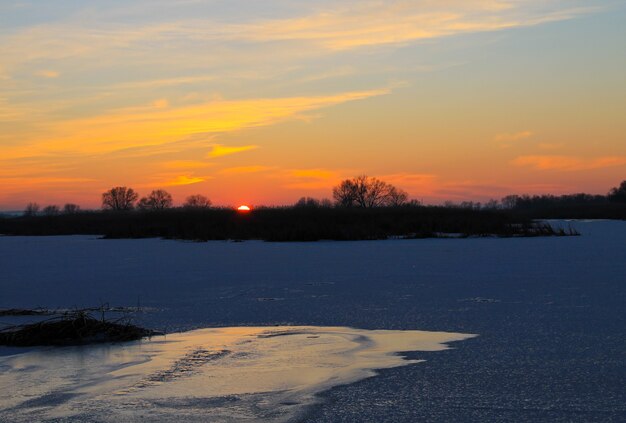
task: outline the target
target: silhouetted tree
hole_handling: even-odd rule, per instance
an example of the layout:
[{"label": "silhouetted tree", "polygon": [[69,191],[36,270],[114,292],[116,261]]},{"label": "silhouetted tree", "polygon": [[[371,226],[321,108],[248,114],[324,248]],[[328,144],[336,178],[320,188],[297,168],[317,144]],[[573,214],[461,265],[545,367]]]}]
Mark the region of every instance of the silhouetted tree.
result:
[{"label": "silhouetted tree", "polygon": [[138,207],[143,210],[161,210],[171,208],[173,203],[172,197],[169,193],[164,190],[158,189],[160,190],[154,190],[146,197],[141,198],[138,204]]},{"label": "silhouetted tree", "polygon": [[40,207],[37,203],[31,202],[32,203],[28,203],[24,211],[24,216],[33,216],[37,215],[40,209]]},{"label": "silhouetted tree", "polygon": [[517,205],[520,199],[521,198],[517,195],[509,195],[502,198],[501,203],[502,207],[506,209],[514,209]]},{"label": "silhouetted tree", "polygon": [[329,208],[333,206],[332,202],[328,199],[325,198],[320,200],[310,197],[301,197],[294,205],[294,207],[301,208]]},{"label": "silhouetted tree", "polygon": [[619,187],[615,187],[610,190],[608,194],[608,197],[609,201],[616,202],[626,202],[626,180],[625,180],[623,181],[622,181]]},{"label": "silhouetted tree", "polygon": [[55,216],[59,214],[60,213],[60,209],[58,206],[54,205],[47,205],[49,206],[44,207],[42,211],[42,213],[46,216]]},{"label": "silhouetted tree", "polygon": [[357,185],[351,180],[344,180],[337,186],[333,188],[332,194],[337,206],[344,207],[353,207],[357,205]]},{"label": "silhouetted tree", "polygon": [[389,185],[389,189],[387,205],[390,206],[401,206],[406,204],[408,200],[408,194],[403,190],[397,188],[393,186]]},{"label": "silhouetted tree", "polygon": [[615,187],[609,194],[609,196],[587,194],[583,193],[570,194],[557,196],[553,195],[536,195],[532,196],[528,195],[511,195],[504,197],[501,201],[501,208],[505,209],[530,211],[535,210],[565,207],[597,206],[605,204],[609,201],[611,193],[616,191]]},{"label": "silhouetted tree", "polygon": [[193,209],[203,209],[210,208],[211,204],[212,204],[210,200],[206,197],[197,193],[196,195],[191,195],[187,197],[182,207]]},{"label": "silhouetted tree", "polygon": [[310,197],[301,197],[294,205],[294,207],[302,208],[306,207],[311,208],[317,208],[321,205],[320,201],[314,198]]},{"label": "silhouetted tree", "polygon": [[500,205],[498,201],[499,200],[491,199],[490,200],[486,202],[483,206],[483,209],[490,210],[496,210],[500,208]]},{"label": "silhouetted tree", "polygon": [[473,210],[480,210],[482,206],[480,202],[466,201],[462,201],[458,206],[459,208]]},{"label": "silhouetted tree", "polygon": [[320,207],[325,208],[332,208],[333,206],[333,204],[331,200],[327,198],[324,198],[320,200]]},{"label": "silhouetted tree", "polygon": [[63,209],[63,213],[66,214],[72,214],[76,213],[80,211],[80,206],[76,204],[70,203],[68,203],[64,205]]},{"label": "silhouetted tree", "polygon": [[367,208],[391,206],[397,206],[405,204],[408,198],[408,193],[376,178],[363,175],[354,178],[345,180],[333,189],[333,198],[338,206],[347,207],[358,207]]},{"label": "silhouetted tree", "polygon": [[139,195],[131,188],[123,187],[115,187],[102,194],[102,208],[118,211],[132,210]]}]

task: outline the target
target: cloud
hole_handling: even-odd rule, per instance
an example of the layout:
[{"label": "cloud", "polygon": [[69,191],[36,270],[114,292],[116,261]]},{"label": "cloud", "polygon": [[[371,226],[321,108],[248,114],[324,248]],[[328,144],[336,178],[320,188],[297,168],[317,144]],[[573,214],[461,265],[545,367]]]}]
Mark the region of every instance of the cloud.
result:
[{"label": "cloud", "polygon": [[[372,46],[390,46],[461,34],[510,29],[569,19],[591,12],[593,8],[575,8],[566,0],[543,1],[537,0],[515,1],[485,0],[374,0],[318,1],[299,7],[299,13],[279,2],[268,0],[268,5],[276,19],[258,18],[258,14],[240,13],[248,4],[231,8],[237,12],[218,17],[218,13],[210,13],[211,18],[204,18],[194,10],[193,5],[177,5],[176,18],[165,19],[157,13],[144,13],[141,20],[128,16],[128,4],[118,9],[107,4],[105,10],[91,5],[88,13],[72,13],[64,20],[35,25],[9,32],[0,39],[0,48],[6,69],[5,73],[26,63],[57,62],[69,62],[79,59],[99,59],[88,62],[89,66],[107,66],[123,57],[128,60],[161,63],[173,55],[186,54],[186,62],[207,64],[207,60],[221,62],[225,57],[244,62],[250,55],[250,50],[242,48],[241,42],[250,43],[260,52],[259,59],[269,52],[276,54],[281,52],[273,44],[283,42],[319,47],[323,50],[346,50]],[[209,47],[220,53],[213,57],[186,53],[198,51]],[[299,51],[298,56],[314,54],[313,48]],[[165,78],[160,81],[187,82],[184,78]],[[109,19],[101,18],[108,13]],[[171,54],[162,54],[165,49]]]},{"label": "cloud", "polygon": [[4,80],[6,81],[11,79],[10,75],[7,72],[2,64],[0,64],[0,80]]},{"label": "cloud", "polygon": [[569,19],[584,13],[588,13],[589,9],[578,9],[565,7],[563,2],[555,2],[554,10],[541,7],[541,2],[529,1],[523,4],[501,1],[464,0],[438,1],[379,1],[337,3],[332,7],[309,15],[286,19],[269,20],[242,27],[237,33],[239,37],[262,41],[306,41],[333,50],[345,50],[369,46],[400,44],[466,33],[492,31],[535,25],[547,22]]},{"label": "cloud", "polygon": [[58,78],[60,75],[60,73],[56,71],[48,70],[41,70],[35,73],[38,76],[45,78],[51,79]]},{"label": "cloud", "polygon": [[418,173],[405,172],[401,173],[382,175],[378,178],[408,192],[412,196],[420,198],[424,196],[432,195],[440,185],[442,183],[439,179],[438,175],[426,173]]},{"label": "cloud", "polygon": [[434,174],[420,173],[397,173],[395,174],[390,174],[382,176],[379,178],[385,181],[395,184],[420,185],[425,184],[430,184],[438,176]]},{"label": "cloud", "polygon": [[207,154],[207,157],[214,158],[234,154],[251,150],[258,148],[258,145],[234,146],[224,146],[219,144],[215,144],[212,148],[212,151]]},{"label": "cloud", "polygon": [[152,106],[156,108],[165,108],[169,107],[169,101],[166,99],[158,99],[152,102]]},{"label": "cloud", "polygon": [[325,169],[314,168],[316,169],[293,169],[289,171],[290,176],[297,178],[324,179],[335,178],[338,172]]},{"label": "cloud", "polygon": [[13,187],[17,192],[34,187],[40,188],[49,187],[53,187],[61,185],[73,185],[96,181],[92,178],[70,177],[60,177],[42,176],[40,177],[0,177],[0,185],[4,185],[7,189]]},{"label": "cloud", "polygon": [[204,177],[198,177],[182,175],[175,178],[164,183],[165,186],[176,186],[189,185],[199,183],[204,181],[208,178]]},{"label": "cloud", "polygon": [[219,173],[223,175],[232,175],[247,174],[265,172],[275,169],[275,167],[269,166],[255,165],[250,166],[243,166],[227,168],[220,170]]},{"label": "cloud", "polygon": [[[190,106],[176,107],[153,107],[155,106],[123,108],[93,117],[48,123],[45,127],[45,134],[35,133],[37,138],[25,141],[22,146],[0,148],[0,154],[5,158],[10,158],[66,152],[85,154],[105,154],[121,150],[145,147],[155,147],[179,141],[184,138],[200,134],[205,138],[211,135],[276,124],[288,120],[298,118],[302,113],[344,103],[387,94],[390,90],[381,89],[365,91],[347,92],[329,95],[304,97],[266,98],[237,100],[219,100]],[[254,146],[234,147],[215,145],[208,157],[216,157],[256,148]],[[7,117],[11,116],[7,110]]]},{"label": "cloud", "polygon": [[498,134],[493,138],[497,142],[504,143],[508,143],[532,137],[534,134],[533,132],[526,130],[527,131],[522,131],[514,133],[506,133]]},{"label": "cloud", "polygon": [[[30,108],[23,105],[19,106],[11,104],[8,98],[4,97],[0,97],[0,123],[7,122],[11,122],[22,121],[26,120],[29,116],[32,117],[33,115],[33,110]],[[14,134],[10,134],[5,133],[4,135],[12,139],[16,138]]]},{"label": "cloud", "polygon": [[538,143],[537,147],[542,150],[557,150],[561,149],[565,147],[565,143]]},{"label": "cloud", "polygon": [[343,171],[337,170],[333,170],[321,168],[302,168],[300,169],[287,169],[277,175],[277,177],[284,181],[283,187],[289,189],[296,189],[319,190],[324,189],[328,190],[338,183],[342,178]]},{"label": "cloud", "polygon": [[557,156],[552,155],[548,156],[522,156],[514,159],[512,163],[517,166],[524,167],[529,167],[538,170],[582,171],[587,170],[593,170],[618,166],[626,165],[626,157],[618,156],[611,156],[595,158],[584,158],[572,156]]},{"label": "cloud", "polygon": [[132,81],[115,84],[110,88],[117,89],[132,89],[147,88],[152,89],[173,86],[177,86],[197,83],[202,82],[214,81],[217,77],[213,76],[189,76],[187,77],[167,78],[147,80]]},{"label": "cloud", "polygon": [[201,161],[185,160],[176,160],[172,161],[162,162],[162,167],[169,169],[198,169],[212,166],[214,164]]}]

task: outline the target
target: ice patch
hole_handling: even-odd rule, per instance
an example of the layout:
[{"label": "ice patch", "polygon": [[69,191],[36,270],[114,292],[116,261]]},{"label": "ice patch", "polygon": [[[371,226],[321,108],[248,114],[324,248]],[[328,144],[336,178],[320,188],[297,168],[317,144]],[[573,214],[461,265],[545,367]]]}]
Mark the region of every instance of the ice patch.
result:
[{"label": "ice patch", "polygon": [[375,370],[421,362],[404,358],[397,354],[404,351],[435,351],[447,349],[445,343],[467,339],[475,335],[454,333],[413,331],[365,330],[340,327],[235,327],[198,330],[131,344],[39,349],[8,357],[0,357],[0,386],[12,388],[0,391],[0,422],[27,422],[53,419],[112,422],[129,421],[210,421],[214,422],[255,421],[286,421],[298,416],[306,406],[316,402],[315,394],[339,385],[348,384],[375,375]]}]

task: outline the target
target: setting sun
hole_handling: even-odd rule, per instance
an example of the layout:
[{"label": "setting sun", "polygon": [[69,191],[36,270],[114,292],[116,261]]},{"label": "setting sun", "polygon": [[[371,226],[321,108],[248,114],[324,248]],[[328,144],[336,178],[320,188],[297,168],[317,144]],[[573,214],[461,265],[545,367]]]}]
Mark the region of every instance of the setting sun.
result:
[{"label": "setting sun", "polygon": [[237,208],[237,210],[240,212],[247,212],[251,211],[251,208],[249,206],[245,205],[242,205]]}]

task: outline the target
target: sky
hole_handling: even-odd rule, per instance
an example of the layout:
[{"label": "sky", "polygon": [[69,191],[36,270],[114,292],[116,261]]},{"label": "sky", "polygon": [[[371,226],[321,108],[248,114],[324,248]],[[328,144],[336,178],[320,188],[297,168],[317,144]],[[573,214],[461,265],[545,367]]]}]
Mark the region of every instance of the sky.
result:
[{"label": "sky", "polygon": [[363,174],[378,177],[407,191],[411,197],[429,203],[470,200],[483,201],[511,194],[605,193],[626,178],[626,1],[530,0],[88,0],[8,1],[0,2],[0,209],[22,209],[27,202],[61,205],[70,202],[93,208],[100,206],[101,193],[114,186],[130,186],[144,196],[154,189],[167,189],[178,205],[190,194],[203,194],[219,205],[291,204],[302,196],[331,197],[332,187],[345,178]]}]

